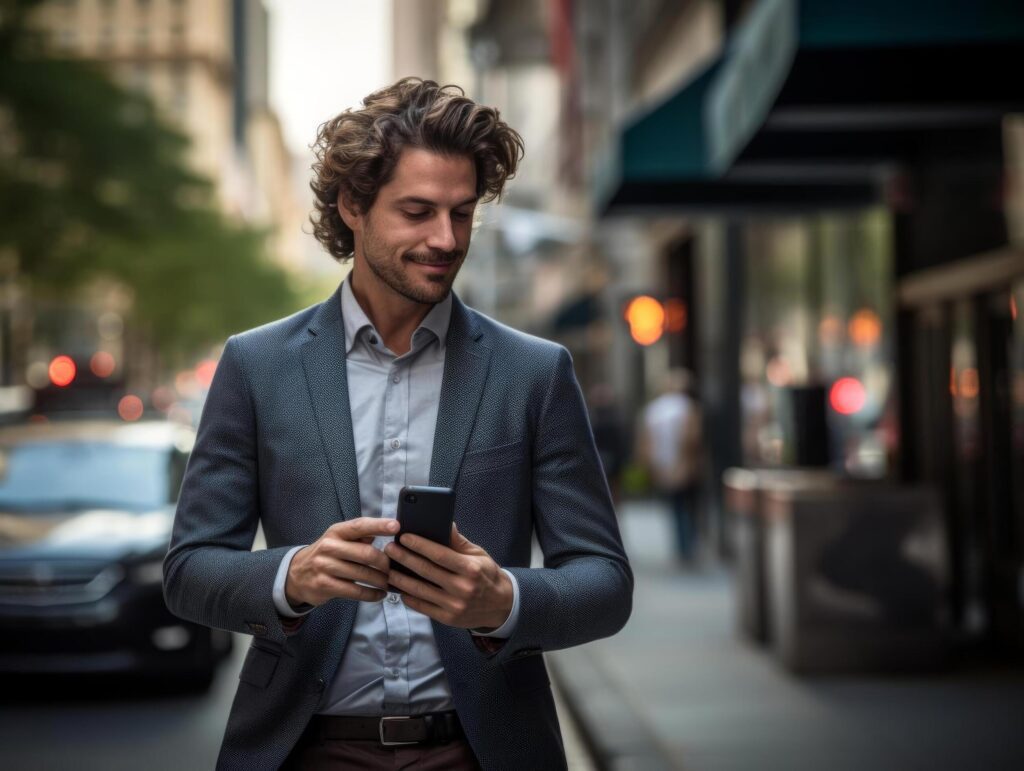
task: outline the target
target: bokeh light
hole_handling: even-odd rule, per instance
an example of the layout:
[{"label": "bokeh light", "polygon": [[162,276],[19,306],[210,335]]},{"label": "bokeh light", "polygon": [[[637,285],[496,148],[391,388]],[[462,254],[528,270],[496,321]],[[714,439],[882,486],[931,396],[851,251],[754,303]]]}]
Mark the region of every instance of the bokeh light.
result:
[{"label": "bokeh light", "polygon": [[830,404],[835,411],[844,415],[853,415],[862,410],[866,402],[866,391],[863,385],[858,379],[851,377],[845,377],[836,381],[833,385],[830,392]]},{"label": "bokeh light", "polygon": [[666,330],[671,333],[679,333],[685,330],[688,320],[688,311],[686,303],[680,299],[676,298],[670,298],[664,302],[665,322],[664,326]]},{"label": "bokeh light", "polygon": [[117,408],[119,416],[124,420],[129,422],[138,420],[142,416],[144,409],[142,400],[137,395],[129,394],[120,399]]},{"label": "bokeh light", "polygon": [[65,387],[71,384],[74,380],[77,373],[77,369],[75,363],[69,356],[63,355],[54,358],[49,365],[48,371],[50,382],[59,387]]},{"label": "bokeh light", "polygon": [[858,311],[852,316],[848,325],[849,337],[854,344],[861,347],[867,347],[875,344],[881,339],[882,326],[880,318],[873,310],[864,308]]},{"label": "bokeh light", "polygon": [[113,374],[116,367],[116,363],[113,355],[105,351],[99,351],[94,353],[90,360],[90,369],[94,375],[100,378],[106,378]]},{"label": "bokeh light", "polygon": [[633,339],[640,345],[650,345],[660,339],[664,331],[666,318],[664,306],[651,296],[642,296],[635,297],[628,305],[625,312],[625,317],[630,327],[630,333]]},{"label": "bokeh light", "polygon": [[212,383],[217,366],[217,361],[210,359],[205,359],[197,365],[195,372],[195,377],[201,387],[208,389]]}]

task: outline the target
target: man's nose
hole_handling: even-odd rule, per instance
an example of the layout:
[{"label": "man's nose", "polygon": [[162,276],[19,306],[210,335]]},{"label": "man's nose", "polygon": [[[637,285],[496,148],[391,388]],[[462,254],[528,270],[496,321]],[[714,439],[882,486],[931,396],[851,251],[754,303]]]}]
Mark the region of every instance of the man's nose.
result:
[{"label": "man's nose", "polygon": [[432,230],[427,240],[427,247],[441,251],[448,252],[455,250],[456,245],[456,241],[452,224],[450,218],[446,216],[438,216],[435,220]]}]

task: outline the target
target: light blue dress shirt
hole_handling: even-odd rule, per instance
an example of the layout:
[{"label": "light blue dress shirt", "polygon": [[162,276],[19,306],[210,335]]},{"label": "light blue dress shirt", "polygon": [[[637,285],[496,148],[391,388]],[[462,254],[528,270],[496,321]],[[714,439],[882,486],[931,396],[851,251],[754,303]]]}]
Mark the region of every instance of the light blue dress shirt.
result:
[{"label": "light blue dress shirt", "polygon": [[[445,358],[445,344],[452,306],[451,295],[433,307],[413,334],[410,352],[398,357],[388,349],[352,293],[349,279],[345,280],[341,294],[346,350],[346,372],[358,470],[361,516],[396,518],[399,490],[406,485],[428,485],[434,436]],[[359,602],[354,627],[332,684],[325,691],[317,712],[335,715],[406,715],[453,709],[451,694],[428,617],[404,605],[399,594],[391,593],[380,603]],[[285,555],[277,574],[273,592],[276,609],[285,617],[301,616],[286,602],[285,589],[288,567],[300,544]],[[505,571],[512,581],[514,593],[513,608],[505,624],[486,635],[507,639],[515,628],[519,610],[519,587],[512,573]],[[373,545],[381,550],[393,537],[376,537]]]}]

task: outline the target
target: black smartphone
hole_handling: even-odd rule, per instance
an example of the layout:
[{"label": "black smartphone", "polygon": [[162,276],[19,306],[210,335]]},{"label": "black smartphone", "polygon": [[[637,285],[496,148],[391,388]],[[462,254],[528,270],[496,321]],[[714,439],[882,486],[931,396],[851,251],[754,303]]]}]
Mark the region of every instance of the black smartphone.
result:
[{"label": "black smartphone", "polygon": [[[454,494],[450,488],[422,486],[405,486],[399,493],[397,518],[400,526],[396,541],[404,534],[409,533],[423,537],[446,546],[450,545],[454,508]],[[396,570],[415,577],[423,578],[413,571],[395,560],[391,560],[391,567]]]}]

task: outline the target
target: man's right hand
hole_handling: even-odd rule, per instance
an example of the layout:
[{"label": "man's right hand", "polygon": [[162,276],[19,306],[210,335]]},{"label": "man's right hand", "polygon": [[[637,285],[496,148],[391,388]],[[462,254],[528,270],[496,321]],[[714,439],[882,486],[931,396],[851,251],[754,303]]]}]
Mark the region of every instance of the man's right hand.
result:
[{"label": "man's right hand", "polygon": [[[400,530],[397,520],[366,517],[361,517],[332,525],[317,541],[295,553],[289,566],[285,587],[285,596],[293,607],[305,604],[317,606],[333,598],[344,598],[379,603],[386,595],[390,560],[383,552],[372,545],[376,536],[393,536]],[[357,581],[379,588],[375,589],[355,583]]]}]

